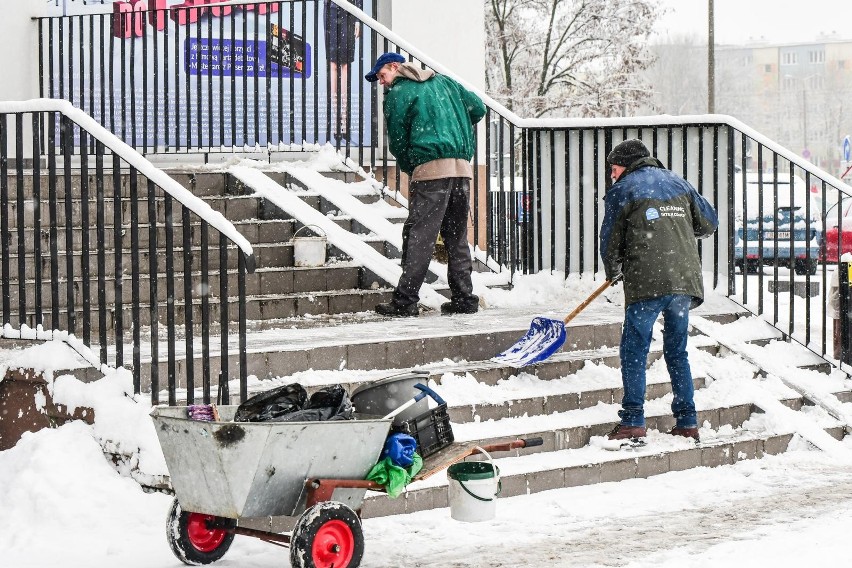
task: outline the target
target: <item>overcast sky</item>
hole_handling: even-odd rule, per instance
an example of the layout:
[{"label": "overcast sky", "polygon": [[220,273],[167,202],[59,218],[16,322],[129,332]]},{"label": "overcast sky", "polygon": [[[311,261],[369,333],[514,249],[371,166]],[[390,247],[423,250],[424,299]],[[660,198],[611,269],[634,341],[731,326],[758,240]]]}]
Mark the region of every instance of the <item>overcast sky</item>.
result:
[{"label": "overcast sky", "polygon": [[[838,39],[852,39],[852,15],[848,2],[841,0],[809,0],[805,2],[790,2],[779,0],[714,0],[716,43],[742,44],[762,38],[772,42],[813,42],[819,34],[836,32]],[[660,24],[659,31],[661,35],[696,35],[707,38],[708,12],[709,0],[658,0],[660,4],[668,7],[669,11]]]}]

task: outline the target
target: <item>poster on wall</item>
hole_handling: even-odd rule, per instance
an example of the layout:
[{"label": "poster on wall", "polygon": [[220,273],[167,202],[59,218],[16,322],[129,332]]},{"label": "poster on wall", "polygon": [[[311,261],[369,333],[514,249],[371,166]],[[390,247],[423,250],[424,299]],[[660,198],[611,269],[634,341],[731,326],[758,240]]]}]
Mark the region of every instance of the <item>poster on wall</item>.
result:
[{"label": "poster on wall", "polygon": [[[43,87],[46,96],[70,100],[130,144],[141,149],[177,149],[198,148],[230,150],[295,144],[335,142],[370,145],[370,85],[362,79],[375,57],[357,19],[329,0],[314,0],[253,4],[222,3],[215,0],[119,0],[107,1],[57,0],[57,15],[44,24],[47,37],[45,67],[50,77]],[[351,4],[372,14],[374,0],[348,0]]]}]

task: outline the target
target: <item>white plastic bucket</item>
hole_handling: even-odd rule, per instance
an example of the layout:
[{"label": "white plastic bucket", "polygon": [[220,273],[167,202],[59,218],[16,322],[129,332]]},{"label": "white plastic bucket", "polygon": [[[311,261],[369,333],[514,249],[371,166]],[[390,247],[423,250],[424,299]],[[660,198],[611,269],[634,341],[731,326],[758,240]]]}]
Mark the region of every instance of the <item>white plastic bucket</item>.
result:
[{"label": "white plastic bucket", "polygon": [[[326,261],[327,241],[327,236],[321,228],[315,225],[305,225],[294,233],[292,240],[294,260],[294,265],[298,267],[316,267],[324,265]],[[313,237],[305,236],[298,236],[300,232],[310,227],[315,231],[322,233],[322,236]]]},{"label": "white plastic bucket", "polygon": [[499,474],[499,469],[494,465],[490,455],[483,448],[478,448],[481,453],[488,457],[488,462],[478,461],[459,462],[450,466],[447,471],[448,481],[448,493],[451,517],[456,520],[466,522],[476,522],[492,520],[496,514],[496,501],[501,489]]}]

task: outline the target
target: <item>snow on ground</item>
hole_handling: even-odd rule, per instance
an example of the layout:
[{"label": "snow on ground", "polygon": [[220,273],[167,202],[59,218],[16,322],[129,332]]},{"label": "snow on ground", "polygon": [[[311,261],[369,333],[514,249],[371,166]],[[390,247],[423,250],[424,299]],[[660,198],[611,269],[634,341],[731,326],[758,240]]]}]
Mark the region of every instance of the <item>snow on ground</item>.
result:
[{"label": "snow on ground", "polygon": [[[712,469],[702,468],[644,479],[559,490],[499,500],[495,520],[463,524],[450,518],[448,508],[364,521],[365,545],[364,568],[410,567],[533,567],[548,566],[706,567],[728,565],[771,565],[777,568],[836,564],[847,558],[846,531],[852,515],[852,465],[796,444],[787,454]],[[16,447],[0,453],[0,511],[0,557],[9,568],[85,567],[90,568],[162,568],[182,565],[170,552],[165,536],[165,520],[172,498],[162,494],[144,494],[136,483],[115,473],[105,461],[89,427],[76,423],[26,436]],[[288,566],[287,551],[251,538],[239,537],[217,566],[251,568]]]},{"label": "snow on ground", "polygon": [[[845,533],[852,516],[852,447],[844,441],[844,451],[822,452],[796,435],[787,454],[710,469],[701,468],[643,479],[557,490],[500,500],[495,520],[465,525],[451,519],[448,508],[363,521],[366,543],[363,567],[413,566],[417,567],[664,566],[772,565],[778,567],[837,564],[847,557]],[[151,474],[163,471],[162,455],[147,416],[150,408],[144,397],[133,397],[127,377],[119,371],[96,383],[84,384],[69,376],[59,377],[51,385],[54,397],[73,406],[94,406],[98,421],[95,427],[77,423],[26,435],[15,447],[0,453],[0,566],[15,568],[39,567],[140,568],[176,567],[183,565],[171,554],[165,535],[165,520],[172,498],[163,494],[148,494],[104,459],[103,445],[113,450],[138,451],[140,468]],[[574,376],[544,383],[524,373],[490,387],[472,384],[464,375],[445,375],[443,393],[460,404],[513,399],[540,393],[618,384],[617,370],[590,362]],[[793,393],[775,376],[752,379],[753,367],[737,357],[714,357],[691,346],[692,363],[710,377],[708,386],[697,394],[697,404],[706,408],[721,401],[747,400],[754,388],[774,398]],[[569,309],[597,286],[595,281],[556,274],[522,278],[511,295],[495,289],[488,300],[494,306],[563,304]],[[217,566],[251,568],[288,566],[288,551],[251,538],[239,537]],[[67,363],[67,346],[60,340],[19,353],[0,352],[0,365]],[[285,379],[306,383],[348,382],[387,375],[384,371],[343,371],[301,373]],[[543,463],[564,464],[590,458],[622,459],[623,454],[592,447],[534,456]],[[769,412],[747,421],[744,429],[794,431],[797,426],[786,414]],[[802,372],[801,381],[827,392],[848,386],[845,376]],[[765,326],[754,317],[751,325],[744,320],[728,331],[731,340],[765,336]],[[781,344],[771,344],[762,352],[782,368],[791,358]],[[500,460],[505,474],[536,467],[522,458]],[[613,419],[615,405],[601,405],[584,411],[595,419]],[[458,426],[457,435],[463,438],[466,427],[498,432],[500,421]],[[807,412],[814,426],[835,423],[818,407]],[[649,446],[689,442],[651,433]],[[666,380],[662,363],[654,363],[649,372],[649,382]],[[665,397],[648,405],[651,412],[665,412],[669,401]],[[729,434],[704,428],[702,438]],[[573,418],[549,416],[549,420],[585,420],[578,412]],[[607,293],[618,304],[620,287]],[[441,473],[426,482],[442,483]]]}]

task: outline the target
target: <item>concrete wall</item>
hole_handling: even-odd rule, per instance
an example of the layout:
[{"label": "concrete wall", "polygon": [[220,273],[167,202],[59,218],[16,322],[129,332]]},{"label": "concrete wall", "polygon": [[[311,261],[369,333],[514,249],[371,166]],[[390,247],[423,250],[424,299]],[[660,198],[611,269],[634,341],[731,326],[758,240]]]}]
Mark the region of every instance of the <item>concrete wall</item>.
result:
[{"label": "concrete wall", "polygon": [[393,0],[389,2],[385,0],[386,7],[380,4],[379,16],[383,23],[430,57],[478,88],[484,89],[485,79],[485,41],[484,4],[477,0]]},{"label": "concrete wall", "polygon": [[38,97],[38,31],[37,24],[31,17],[44,12],[41,4],[30,0],[18,2],[5,2],[3,8],[3,16],[0,20],[0,51],[3,61],[3,78],[0,82],[0,100],[23,100]]}]

